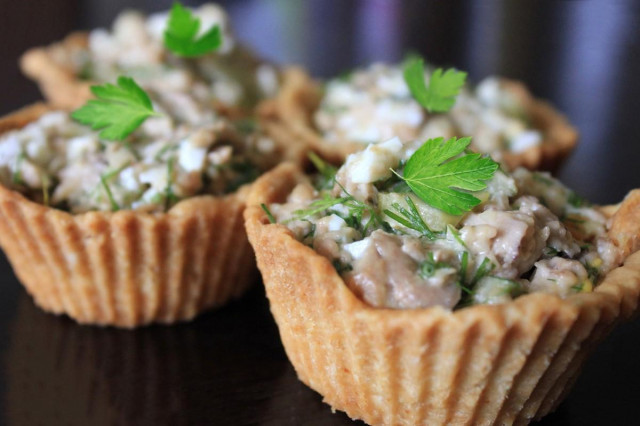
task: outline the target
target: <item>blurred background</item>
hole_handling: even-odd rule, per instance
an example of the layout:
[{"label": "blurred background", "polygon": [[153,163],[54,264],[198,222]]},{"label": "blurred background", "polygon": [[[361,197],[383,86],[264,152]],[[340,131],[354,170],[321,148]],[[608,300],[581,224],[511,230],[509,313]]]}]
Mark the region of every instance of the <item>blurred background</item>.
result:
[{"label": "blurred background", "polygon": [[[446,1],[394,0],[231,0],[219,2],[227,8],[238,38],[276,64],[303,64],[316,77],[327,77],[373,61],[397,61],[412,49],[438,65],[452,65],[469,72],[472,82],[494,73],[524,81],[536,96],[550,100],[579,129],[582,139],[559,176],[584,196],[598,203],[617,202],[640,181],[640,0],[531,1],[527,0],[450,0]],[[10,273],[5,260],[1,258],[0,333],[0,424],[204,424],[216,419],[217,424],[350,424],[345,415],[333,415],[316,394],[299,383],[284,355],[261,290],[256,290],[241,303],[201,317],[196,323],[176,328],[149,328],[135,333],[79,327],[64,318],[55,318],[38,311]],[[21,76],[16,61],[27,48],[47,44],[63,38],[69,31],[109,26],[119,11],[128,7],[149,12],[170,8],[171,0],[0,0],[0,115],[40,99],[36,86]],[[578,385],[560,411],[540,424],[586,425],[637,424],[637,403],[640,399],[640,349],[636,343],[640,335],[639,321],[619,329],[594,355]],[[194,7],[202,2],[184,1]]]},{"label": "blurred background", "polygon": [[[561,173],[563,179],[589,199],[601,203],[617,202],[631,188],[640,186],[640,172],[633,166],[640,153],[637,137],[640,133],[640,85],[637,81],[640,71],[640,2],[633,0],[591,0],[535,2],[524,0],[452,0],[448,1],[394,0],[229,0],[220,2],[229,12],[238,38],[251,46],[265,58],[280,64],[302,64],[318,77],[328,77],[350,68],[376,61],[398,61],[410,49],[422,54],[431,62],[442,65],[452,65],[469,72],[472,82],[494,73],[524,81],[537,96],[550,100],[567,115],[582,135],[580,145]],[[0,53],[0,113],[6,113],[40,97],[36,87],[20,75],[16,59],[29,47],[52,43],[73,30],[110,26],[118,12],[126,8],[154,11],[170,8],[171,0],[11,0],[1,0],[0,31],[2,46]],[[194,6],[203,2],[184,1]]]}]

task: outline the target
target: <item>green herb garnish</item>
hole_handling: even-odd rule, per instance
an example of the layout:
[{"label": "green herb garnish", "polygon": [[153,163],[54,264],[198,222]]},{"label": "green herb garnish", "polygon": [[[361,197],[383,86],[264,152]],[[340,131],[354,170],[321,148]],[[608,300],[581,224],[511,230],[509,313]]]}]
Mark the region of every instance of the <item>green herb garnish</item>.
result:
[{"label": "green herb garnish", "polygon": [[449,224],[447,226],[447,233],[450,233],[456,242],[466,249],[467,247],[465,243],[462,239],[459,232],[453,225]]},{"label": "green herb garnish", "polygon": [[407,228],[412,229],[431,240],[435,239],[439,234],[430,229],[423,219],[416,207],[415,204],[411,198],[407,196],[405,200],[410,210],[407,210],[398,203],[393,203],[392,207],[398,211],[401,216],[387,209],[383,210],[385,214]]},{"label": "green herb garnish", "polygon": [[592,265],[588,262],[584,265],[587,271],[589,279],[595,284],[598,280],[600,273],[600,272],[599,268]]},{"label": "green herb garnish", "polygon": [[340,274],[350,271],[354,268],[349,264],[344,263],[338,259],[333,259],[332,264],[338,273]]},{"label": "green herb garnish", "polygon": [[307,220],[303,220],[310,224],[310,230],[303,236],[303,240],[304,240],[315,235],[316,228],[316,224],[312,222]]},{"label": "green herb garnish", "polygon": [[14,170],[11,176],[11,181],[12,183],[17,185],[21,185],[24,183],[22,177],[21,169],[25,156],[24,152],[20,152],[16,159],[16,162]]},{"label": "green herb garnish", "polygon": [[400,176],[409,186],[416,195],[428,204],[445,212],[454,215],[459,215],[470,210],[482,202],[469,193],[460,190],[473,191],[478,191],[486,189],[486,181],[492,178],[499,165],[491,159],[476,153],[460,155],[467,148],[471,141],[468,137],[458,139],[454,137],[446,141],[442,137],[434,139],[430,139],[415,152],[407,162],[404,171],[404,176]]},{"label": "green herb garnish", "polygon": [[585,199],[573,191],[570,191],[567,198],[567,202],[572,206],[578,208],[591,205],[590,204],[586,199]]},{"label": "green herb garnish", "polygon": [[120,205],[116,202],[108,182],[109,181],[120,174],[122,171],[130,165],[128,162],[113,170],[105,172],[100,176],[101,184],[105,191],[111,205],[111,210],[114,211],[120,210]]},{"label": "green herb garnish", "polygon": [[586,220],[574,215],[573,216],[569,215],[564,215],[559,219],[563,222],[567,222],[572,223],[578,225],[585,224]]},{"label": "green herb garnish", "polygon": [[331,189],[333,186],[335,181],[335,177],[337,170],[334,166],[328,164],[317,155],[313,152],[309,152],[308,157],[314,166],[320,174],[316,181],[316,189]]},{"label": "green herb garnish", "polygon": [[543,255],[550,257],[554,257],[558,255],[560,253],[559,250],[549,246],[548,246],[543,249]]},{"label": "green herb garnish", "polygon": [[405,62],[404,69],[404,79],[409,88],[412,95],[420,104],[430,112],[444,112],[449,110],[455,103],[456,97],[464,84],[467,74],[452,68],[444,71],[440,68],[435,70],[430,77],[428,88],[426,85],[424,73],[424,63],[422,59],[417,57],[412,57]]},{"label": "green herb garnish", "polygon": [[168,152],[177,150],[180,147],[177,145],[168,144],[164,146],[154,155],[154,160],[158,162],[162,161],[162,156],[163,158],[164,154]]},{"label": "green herb garnish", "polygon": [[[466,251],[462,252],[460,263],[461,261],[460,272],[460,282],[463,283],[466,281],[467,271],[468,267],[469,253]],[[466,288],[465,287],[461,285],[462,288]]]},{"label": "green herb garnish", "polygon": [[472,284],[474,284],[487,275],[495,268],[495,264],[492,263],[489,259],[485,257],[476,271],[472,280]]},{"label": "green herb garnish", "polygon": [[187,57],[198,57],[218,49],[222,43],[222,37],[220,29],[218,25],[213,26],[198,38],[198,33],[200,29],[201,21],[188,9],[184,7],[178,2],[174,2],[173,6],[170,12],[167,28],[164,33],[164,41],[165,47],[178,56]]},{"label": "green herb garnish", "polygon": [[168,209],[180,199],[175,195],[173,189],[173,185],[174,163],[174,157],[172,157],[168,160],[167,167],[167,185],[164,190],[165,198],[165,210],[170,210]]},{"label": "green herb garnish", "polygon": [[424,279],[428,278],[433,277],[437,270],[440,269],[450,268],[452,266],[447,263],[434,260],[433,253],[429,252],[426,259],[419,266],[418,274]]},{"label": "green herb garnish", "polygon": [[[410,192],[411,190],[405,181],[403,180],[395,174],[392,174],[390,177],[384,180],[381,180],[375,183],[376,188],[381,192],[390,192],[401,193]],[[403,168],[406,163],[401,163],[397,168]]]},{"label": "green herb garnish", "polygon": [[100,178],[101,184],[104,189],[106,193],[111,206],[111,211],[116,211],[120,210],[120,206],[119,205],[116,201],[104,175],[101,175]]},{"label": "green herb garnish", "polygon": [[102,85],[92,86],[91,91],[98,98],[90,100],[82,107],[72,112],[71,117],[82,124],[90,126],[94,130],[101,130],[99,136],[106,140],[122,140],[134,131],[149,117],[159,115],[154,110],[150,99],[146,92],[138,86],[134,80],[128,77],[120,76],[117,81],[117,86],[109,83]]},{"label": "green herb garnish", "polygon": [[584,282],[580,283],[576,285],[574,285],[570,288],[574,291],[579,293],[582,292],[582,291],[584,287]]},{"label": "green herb garnish", "polygon": [[325,192],[322,199],[316,200],[309,204],[308,208],[294,211],[293,213],[296,219],[299,219],[316,215],[325,211],[336,205],[342,204],[350,200],[350,197],[342,197],[336,198]]},{"label": "green herb garnish", "polygon": [[274,217],[268,208],[264,203],[261,203],[260,205],[262,209],[265,213],[270,223],[276,223],[276,221]]},{"label": "green herb garnish", "polygon": [[[300,220],[326,211],[330,211],[345,220],[348,226],[366,233],[371,225],[378,224],[386,230],[390,229],[388,224],[381,219],[374,208],[354,198],[337,180],[336,184],[341,188],[345,195],[340,197],[334,197],[327,193],[324,194],[322,199],[313,202],[305,209],[297,210],[293,212],[294,217],[292,220]],[[348,212],[348,216],[339,211],[331,210],[331,208],[338,205],[344,205]],[[365,213],[369,213],[369,219],[363,227],[362,222]]]}]

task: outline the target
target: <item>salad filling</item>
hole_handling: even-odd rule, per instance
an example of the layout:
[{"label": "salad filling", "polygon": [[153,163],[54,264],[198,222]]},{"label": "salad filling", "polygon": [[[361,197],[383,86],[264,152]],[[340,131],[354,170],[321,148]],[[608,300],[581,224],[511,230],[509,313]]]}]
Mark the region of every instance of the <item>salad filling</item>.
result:
[{"label": "salad filling", "polygon": [[221,7],[215,4],[205,4],[193,10],[193,17],[199,20],[199,35],[217,25],[220,31],[221,44],[215,51],[196,57],[181,57],[170,51],[164,44],[164,36],[169,24],[169,11],[152,14],[147,17],[136,11],[125,11],[116,18],[110,31],[106,29],[96,29],[89,32],[87,46],[76,46],[71,49],[63,45],[54,47],[51,51],[55,61],[70,67],[79,78],[96,82],[111,82],[123,74],[133,77],[147,90],[154,89],[175,96],[190,94],[202,104],[221,103],[226,106],[251,107],[260,99],[274,95],[278,87],[278,77],[276,69],[271,65],[260,61],[236,41],[231,31],[227,14]]},{"label": "salad filling", "polygon": [[[460,192],[477,196],[477,206],[458,214],[448,213],[425,202],[414,184],[425,182],[411,177],[414,158],[428,145],[450,151],[451,143],[431,140],[421,147],[414,142],[404,143],[397,137],[382,143],[372,144],[362,151],[349,156],[343,166],[337,170],[313,158],[321,173],[312,180],[298,183],[284,203],[263,206],[275,222],[286,225],[296,238],[330,260],[349,288],[370,306],[399,309],[438,306],[454,308],[477,304],[495,304],[509,301],[521,295],[534,292],[552,293],[561,297],[592,290],[600,278],[622,261],[622,251],[607,237],[608,217],[546,173],[532,172],[519,167],[510,174],[496,168],[481,190]],[[477,161],[479,170],[490,165],[477,154],[463,154],[464,144],[459,153],[442,164],[452,167]],[[465,169],[465,179],[472,173]]]},{"label": "salad filling", "polygon": [[[541,144],[545,137],[542,131],[532,128],[526,109],[526,99],[502,80],[496,77],[489,77],[483,80],[474,88],[467,85],[459,92],[454,106],[446,113],[430,114],[414,99],[404,77],[402,66],[377,63],[365,69],[358,69],[347,75],[327,81],[324,96],[314,118],[315,124],[328,142],[336,144],[347,141],[368,144],[398,136],[403,141],[425,140],[439,136],[446,137],[469,135],[473,136],[472,149],[489,154],[498,161],[502,161],[503,152],[519,153]],[[424,75],[428,81],[433,74],[434,70],[427,67]]]},{"label": "salad filling", "polygon": [[[274,142],[262,134],[253,122],[248,120],[232,121],[209,111],[194,112],[190,120],[182,121],[171,114],[173,106],[159,97],[152,97],[158,115],[148,118],[138,129],[121,141],[108,141],[100,138],[98,133],[72,120],[68,112],[56,111],[45,113],[40,118],[21,129],[12,131],[0,136],[0,184],[22,193],[35,201],[76,213],[94,210],[108,210],[131,209],[150,212],[164,212],[180,200],[202,194],[223,195],[234,191],[277,163],[277,151]],[[187,108],[184,114],[191,114]]]}]

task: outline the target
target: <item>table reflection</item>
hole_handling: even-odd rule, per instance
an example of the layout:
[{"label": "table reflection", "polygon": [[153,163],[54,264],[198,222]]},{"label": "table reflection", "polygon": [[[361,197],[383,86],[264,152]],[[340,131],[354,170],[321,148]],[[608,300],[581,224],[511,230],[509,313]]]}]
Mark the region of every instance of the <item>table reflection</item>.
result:
[{"label": "table reflection", "polygon": [[57,317],[41,312],[24,292],[20,297],[16,317],[11,327],[10,342],[5,364],[7,391],[6,399],[7,417],[11,425],[63,424],[68,425],[131,425],[256,424],[302,424],[312,419],[320,424],[352,424],[344,414],[333,415],[318,395],[299,382],[282,349],[263,294],[254,290],[248,297],[216,312],[210,313],[189,324],[150,327],[132,331],[80,326],[63,317]]}]

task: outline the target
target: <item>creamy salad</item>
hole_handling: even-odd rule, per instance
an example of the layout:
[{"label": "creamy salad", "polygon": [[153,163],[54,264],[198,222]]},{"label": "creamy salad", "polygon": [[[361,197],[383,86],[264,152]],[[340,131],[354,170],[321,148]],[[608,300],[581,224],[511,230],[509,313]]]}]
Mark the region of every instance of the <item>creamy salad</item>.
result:
[{"label": "creamy salad", "polygon": [[[165,211],[180,200],[200,194],[220,195],[232,192],[275,164],[277,156],[274,142],[260,133],[252,120],[231,121],[210,111],[201,110],[187,97],[182,104],[164,99],[167,94],[160,95],[150,92],[159,115],[148,119],[133,133],[121,142],[104,141],[99,138],[98,133],[72,120],[67,112],[57,111],[47,113],[25,127],[0,136],[0,184],[24,194],[36,201],[76,213],[98,210],[132,209],[151,212]],[[178,119],[170,112],[180,106],[187,120]]]},{"label": "creamy salad", "polygon": [[487,184],[487,190],[475,194],[482,202],[470,212],[458,216],[450,215],[426,204],[411,191],[405,182],[390,171],[391,167],[401,174],[405,163],[419,147],[417,143],[404,143],[397,137],[382,143],[368,145],[363,151],[350,155],[332,179],[331,166],[321,165],[322,173],[314,182],[304,182],[297,185],[284,203],[265,206],[275,221],[286,225],[299,240],[330,260],[353,292],[373,307],[400,308],[421,308],[435,306],[454,308],[476,304],[495,304],[509,301],[520,295],[535,292],[551,293],[563,297],[582,292],[590,292],[601,277],[621,262],[622,253],[607,237],[608,218],[549,175],[520,169],[508,174],[499,169]]},{"label": "creamy salad", "polygon": [[[544,135],[530,125],[521,95],[508,88],[503,81],[495,77],[483,79],[475,88],[465,87],[459,94],[455,105],[449,112],[442,114],[430,114],[413,98],[403,77],[402,65],[388,65],[377,63],[365,69],[356,70],[348,75],[333,79],[326,84],[324,97],[314,117],[317,128],[330,143],[350,141],[366,144],[398,136],[402,141],[425,140],[432,137],[473,136],[473,148],[478,151],[488,153],[499,162],[505,151],[519,153],[542,143]],[[428,79],[432,70],[427,69],[424,76]]]},{"label": "creamy salad", "polygon": [[210,103],[214,100],[228,106],[252,106],[258,99],[275,94],[278,87],[278,76],[274,67],[259,60],[237,43],[231,31],[228,18],[224,10],[216,4],[205,4],[193,10],[194,16],[201,20],[200,34],[218,24],[222,34],[222,45],[217,51],[197,58],[185,59],[174,55],[164,47],[163,39],[168,20],[168,12],[156,13],[147,17],[135,11],[125,11],[117,17],[111,30],[97,29],[89,32],[88,48],[76,49],[57,48],[51,51],[57,61],[66,65],[70,64],[80,78],[98,82],[112,82],[120,75],[124,74],[132,77],[147,90],[156,89],[166,92],[191,93],[196,99]]}]

